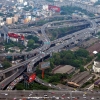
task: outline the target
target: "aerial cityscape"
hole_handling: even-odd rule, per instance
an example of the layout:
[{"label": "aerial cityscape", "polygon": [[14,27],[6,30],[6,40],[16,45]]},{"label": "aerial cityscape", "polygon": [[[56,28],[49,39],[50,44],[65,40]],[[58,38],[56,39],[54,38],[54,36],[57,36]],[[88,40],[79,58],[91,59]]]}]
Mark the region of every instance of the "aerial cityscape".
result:
[{"label": "aerial cityscape", "polygon": [[0,100],[58,100],[56,99],[63,100],[61,99],[68,100],[100,100],[100,0],[1,0],[0,3]]}]

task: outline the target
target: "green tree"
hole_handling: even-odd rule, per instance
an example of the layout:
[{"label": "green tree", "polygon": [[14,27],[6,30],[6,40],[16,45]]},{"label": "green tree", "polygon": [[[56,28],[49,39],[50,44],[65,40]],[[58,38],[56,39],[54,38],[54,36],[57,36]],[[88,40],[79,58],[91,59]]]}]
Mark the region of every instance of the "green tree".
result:
[{"label": "green tree", "polygon": [[32,39],[33,35],[29,35],[25,38],[29,39]]},{"label": "green tree", "polygon": [[57,65],[61,64],[60,63],[60,57],[59,53],[55,53],[53,56],[54,60],[54,64]]},{"label": "green tree", "polygon": [[73,60],[72,66],[80,68],[79,67],[83,64],[79,61],[81,60],[74,59],[76,60]]},{"label": "green tree", "polygon": [[100,35],[100,32],[99,32],[96,34]]},{"label": "green tree", "polygon": [[8,61],[4,61],[2,64],[4,68],[6,68],[11,67],[11,63]]},{"label": "green tree", "polygon": [[80,68],[80,72],[86,71],[85,70],[83,66],[82,65]]},{"label": "green tree", "polygon": [[97,56],[97,60],[100,61],[100,53],[98,53]]},{"label": "green tree", "polygon": [[30,39],[28,42],[28,47],[32,47],[34,44],[34,40]]},{"label": "green tree", "polygon": [[88,57],[89,53],[87,50],[83,49],[79,49],[79,50],[75,52],[76,56],[84,57]]},{"label": "green tree", "polygon": [[25,38],[34,40],[34,42],[38,42],[39,40],[39,38],[35,36],[31,35],[29,35]]},{"label": "green tree", "polygon": [[18,90],[22,90],[25,89],[25,88],[23,83],[19,83],[14,87]]}]

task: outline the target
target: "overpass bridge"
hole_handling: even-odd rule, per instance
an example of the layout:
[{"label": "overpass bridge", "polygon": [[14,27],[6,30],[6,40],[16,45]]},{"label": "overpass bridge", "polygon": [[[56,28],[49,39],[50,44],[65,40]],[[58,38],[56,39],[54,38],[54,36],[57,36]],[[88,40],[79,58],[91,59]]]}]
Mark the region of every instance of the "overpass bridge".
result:
[{"label": "overpass bridge", "polygon": [[[53,47],[50,47],[51,42],[50,44],[44,44],[41,48],[37,49],[40,51],[44,51],[45,54],[44,55],[42,54],[41,53],[36,55],[36,56],[29,59],[11,68],[7,69],[3,71],[2,71],[0,75],[5,77],[5,74],[8,73],[8,72],[16,69],[16,70],[20,70],[17,68],[23,67],[21,66],[26,66],[27,64],[32,66],[28,67],[30,66],[27,67],[27,72],[29,72],[29,73],[33,71],[34,67],[34,64],[39,61],[43,59],[45,59],[43,58],[49,55],[52,55],[52,52],[59,52],[60,49],[66,46],[69,46],[74,45],[74,41],[75,43],[76,44],[81,41],[83,41],[83,40],[88,38],[91,37],[94,31],[94,29],[91,30],[91,28],[87,28],[85,31],[85,29],[81,31],[81,34],[76,33],[75,35],[74,33],[74,37],[72,33],[72,37],[71,35],[69,39],[68,37],[67,39],[68,35],[64,37],[66,38],[63,37],[63,41],[59,44],[61,45],[57,45]],[[41,30],[43,38],[43,42],[48,42],[46,41],[50,42],[50,41],[45,32],[45,28],[47,27],[47,24],[44,24],[41,28]],[[12,78],[8,79],[8,82],[6,78],[4,81],[5,82],[0,83],[0,88],[2,88],[2,89],[6,87],[6,85],[7,85],[11,82],[14,77],[15,79],[15,76],[12,76]],[[17,74],[16,72],[16,76],[19,76],[20,75],[19,71]],[[59,40],[60,42],[62,38],[60,38]],[[3,83],[3,87],[2,85]],[[36,60],[33,60],[34,59]]]},{"label": "overpass bridge", "polygon": [[[58,52],[59,50],[60,49],[68,45],[70,46],[75,44],[71,44],[74,43],[76,41],[80,40],[81,41],[85,39],[87,39],[87,38],[92,36],[91,33],[87,33],[89,34],[86,33],[84,34],[80,34],[80,35],[73,38],[69,38],[71,39],[65,41],[59,45],[57,45],[53,47],[49,48],[51,49],[46,50],[44,56],[43,54],[39,54],[34,57],[31,58],[15,66],[10,68],[3,71],[2,70],[1,77],[4,73],[5,74],[10,71],[20,68],[22,66],[26,66],[27,64],[30,65],[32,66],[30,66],[27,67],[27,72],[32,72],[33,68],[31,67],[33,66],[34,68],[34,64],[38,61],[39,61],[45,57],[52,54],[52,52]],[[6,82],[5,85],[5,86],[10,83],[7,83],[10,81]],[[20,73],[16,73],[19,74],[16,76],[20,75]],[[0,85],[1,87],[1,83]],[[33,60],[34,59],[36,60]]]}]

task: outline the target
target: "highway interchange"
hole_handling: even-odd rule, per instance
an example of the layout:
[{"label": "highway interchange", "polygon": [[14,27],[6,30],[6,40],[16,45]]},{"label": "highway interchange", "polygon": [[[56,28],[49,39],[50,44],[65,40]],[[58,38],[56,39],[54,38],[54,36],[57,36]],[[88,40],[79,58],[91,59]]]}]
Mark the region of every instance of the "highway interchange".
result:
[{"label": "highway interchange", "polygon": [[[95,33],[96,29],[96,25],[95,21],[92,20],[92,21],[88,19],[86,19],[91,25],[91,27],[86,28],[79,31],[75,32],[74,33],[58,39],[53,41],[50,41],[50,40],[47,35],[46,36],[45,30],[48,25],[48,23],[44,24],[41,28],[42,37],[41,37],[44,43],[42,47],[39,48],[34,50],[35,51],[31,51],[34,53],[35,52],[40,52],[35,56],[34,56],[23,62],[18,64],[17,65],[10,68],[2,71],[1,74],[2,76],[2,74],[7,72],[11,70],[19,68],[15,73],[1,82],[0,83],[0,89],[4,89],[6,85],[7,85],[20,75],[27,67],[27,72],[31,73],[32,71],[33,73],[34,68],[34,64],[39,61],[45,57],[49,55],[52,55],[53,52],[59,52],[62,48],[66,46],[66,47],[69,46],[74,45],[86,39],[91,37],[93,34],[97,34]],[[76,98],[80,100],[85,100],[83,99],[89,100],[93,100],[91,99],[97,100],[99,97],[99,93],[95,92],[97,93],[91,94],[90,91],[88,95],[83,94],[85,93],[84,92],[76,91],[72,91],[66,92],[61,88],[56,86],[49,83],[47,83],[37,77],[36,77],[35,81],[36,81],[41,84],[46,86],[60,90],[60,92],[57,91],[53,94],[54,91],[50,92],[49,90],[49,92],[45,92],[45,91],[40,93],[36,91],[37,92],[31,91],[21,91],[21,93],[16,91],[12,93],[12,91],[7,91],[1,92],[0,96],[2,99],[4,95],[5,97],[10,99],[11,98],[23,98],[23,96],[29,98],[33,100],[34,97],[34,100],[36,99],[43,100],[41,99],[45,97],[46,94],[48,99],[49,100],[50,98],[50,100],[54,98],[54,99],[58,99],[73,100]],[[51,47],[50,46],[51,44],[55,44],[55,46]],[[47,44],[44,42],[48,42]],[[27,65],[28,63],[28,67]],[[65,90],[67,90],[66,88]],[[58,43],[60,44],[57,44]],[[14,95],[11,95],[12,94]],[[37,94],[39,95],[36,95]],[[66,96],[63,96],[64,95]]]},{"label": "highway interchange", "polygon": [[[41,53],[40,53],[33,57],[15,66],[5,70],[1,72],[1,74],[6,73],[8,71],[18,68],[22,66],[24,66],[23,69],[20,70],[23,70],[25,66],[24,65],[28,64],[27,71],[28,72],[30,72],[31,73],[33,68],[31,68],[35,66],[33,65],[38,61],[39,61],[43,58],[48,55],[50,55],[53,53],[51,52],[56,52],[63,48],[64,47],[68,45],[71,45],[71,43],[75,43],[77,44],[78,42],[88,38],[89,37],[91,37],[92,36],[91,31],[93,34],[96,27],[96,25],[94,21],[91,21],[88,19],[90,22],[91,24],[92,22],[92,28],[87,28],[74,33],[58,39],[53,41],[53,43],[59,43],[60,41],[60,44],[53,47],[50,47],[51,42],[50,41],[48,37],[45,32],[45,28],[47,27],[48,23],[45,24],[41,27],[42,39],[44,43],[44,45],[38,49],[38,51],[45,52],[44,55]],[[1,88],[5,87],[5,86],[10,82],[6,80],[5,82],[5,80],[1,82]],[[8,77],[8,80],[14,81],[12,79],[16,78],[14,77],[16,76],[12,77],[14,76],[10,77],[10,79]],[[18,73],[20,72],[15,72],[17,73],[17,76],[21,75]],[[45,44],[45,42],[48,42],[48,44]],[[31,60],[34,59],[36,60]],[[37,51],[36,49],[35,51]],[[3,87],[2,85],[3,83]]]}]

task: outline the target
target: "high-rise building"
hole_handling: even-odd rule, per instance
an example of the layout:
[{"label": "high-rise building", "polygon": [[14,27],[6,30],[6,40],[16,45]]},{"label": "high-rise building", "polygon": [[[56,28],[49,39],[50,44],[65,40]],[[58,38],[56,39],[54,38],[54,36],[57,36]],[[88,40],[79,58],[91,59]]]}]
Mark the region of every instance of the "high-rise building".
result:
[{"label": "high-rise building", "polygon": [[15,15],[13,18],[13,23],[18,22],[18,15]]},{"label": "high-rise building", "polygon": [[7,25],[8,24],[12,24],[12,17],[7,17],[6,20]]},{"label": "high-rise building", "polygon": [[23,0],[16,0],[20,3],[23,3]]}]

